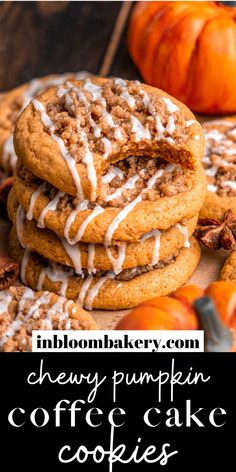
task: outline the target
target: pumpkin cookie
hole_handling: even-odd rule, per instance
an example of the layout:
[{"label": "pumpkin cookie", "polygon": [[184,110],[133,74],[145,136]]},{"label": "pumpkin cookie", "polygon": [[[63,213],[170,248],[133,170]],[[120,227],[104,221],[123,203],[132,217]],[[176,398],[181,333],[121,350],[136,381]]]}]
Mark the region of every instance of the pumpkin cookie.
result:
[{"label": "pumpkin cookie", "polygon": [[[26,212],[27,219],[37,221],[38,226],[50,229],[60,237],[65,238],[69,244],[74,244],[80,241],[89,243],[110,244],[117,242],[138,242],[143,235],[155,229],[165,230],[187,218],[191,218],[198,213],[204,200],[206,186],[204,174],[200,162],[196,164],[195,172],[188,170],[183,171],[178,164],[161,164],[153,169],[153,162],[158,163],[157,159],[131,157],[129,165],[131,169],[141,161],[141,166],[138,175],[142,175],[139,180],[136,174],[129,177],[125,176],[120,167],[111,165],[107,174],[105,174],[104,193],[115,196],[108,199],[101,193],[96,202],[82,201],[60,191],[48,184],[37,178],[19,163],[15,171],[14,187],[17,199]],[[138,179],[143,187],[139,186]],[[111,178],[111,182],[106,182]],[[152,184],[154,188],[149,188]],[[105,190],[108,186],[110,190]]]},{"label": "pumpkin cookie", "polygon": [[205,150],[203,163],[208,181],[208,192],[204,204],[200,213],[200,217],[205,218],[213,218],[220,221],[229,208],[236,215],[236,117],[231,117],[203,123],[203,127],[205,138]]},{"label": "pumpkin cookie", "polygon": [[43,258],[36,253],[32,253],[27,249],[24,250],[17,239],[15,232],[12,229],[10,237],[10,251],[11,257],[21,265],[21,281],[35,290],[49,290],[59,294],[65,295],[77,301],[87,309],[106,309],[113,310],[129,308],[133,307],[144,301],[153,297],[169,294],[187,281],[195,269],[199,261],[200,255],[200,248],[198,242],[192,237],[190,241],[190,248],[183,248],[176,254],[159,262],[152,267],[148,266],[142,266],[130,269],[123,270],[119,275],[115,275],[114,272],[99,272],[95,276],[87,275],[85,270],[83,276],[76,275],[73,269],[57,264],[53,263],[48,260]]},{"label": "pumpkin cookie", "polygon": [[9,194],[8,205],[8,211],[9,217],[12,221],[22,245],[34,252],[37,252],[44,257],[50,259],[54,262],[69,266],[74,268],[77,274],[81,273],[82,268],[87,268],[89,274],[96,273],[97,270],[103,270],[107,271],[112,270],[117,274],[124,269],[130,268],[142,265],[151,265],[169,256],[184,246],[188,248],[189,240],[193,233],[197,223],[197,215],[190,220],[186,220],[184,225],[179,223],[165,231],[154,230],[151,232],[143,235],[140,242],[136,243],[122,243],[110,247],[100,244],[95,244],[77,243],[73,245],[68,244],[64,238],[59,238],[50,230],[38,228],[34,220],[29,220],[25,217],[24,210],[19,206],[13,188]]},{"label": "pumpkin cookie", "polygon": [[86,72],[79,72],[77,73],[69,73],[58,75],[51,75],[41,78],[33,79],[33,80],[5,93],[0,95],[0,166],[6,171],[10,173],[13,171],[17,160],[13,144],[13,134],[14,126],[20,114],[32,99],[45,90],[53,86],[63,83],[68,80],[73,79],[82,79],[90,74]]},{"label": "pumpkin cookie", "polygon": [[[43,93],[26,107],[17,122],[14,135],[14,143],[17,155],[25,166],[35,175],[51,184],[58,189],[82,200],[86,198],[95,203],[100,192],[102,178],[109,170],[111,163],[122,161],[132,156],[142,156],[152,158],[160,158],[169,163],[179,164],[185,169],[189,169],[193,173],[186,176],[187,193],[194,189],[199,176],[199,164],[203,151],[203,140],[202,129],[188,108],[162,91],[135,81],[116,79],[93,78],[82,81],[71,81],[62,86],[54,87]],[[152,175],[153,179],[149,184],[149,191],[154,186],[157,176]],[[137,203],[141,201],[140,191]],[[180,193],[186,190],[179,188]],[[128,185],[134,186],[134,181]],[[181,203],[182,195],[178,201]],[[137,164],[135,171],[138,173]]]},{"label": "pumpkin cookie", "polygon": [[98,329],[96,324],[92,317],[71,300],[67,300],[66,298],[47,291],[34,293],[30,288],[20,286],[16,287],[11,287],[7,290],[0,292],[0,351],[11,352],[28,351],[32,351],[32,330],[46,330],[50,329],[57,330],[94,330]]},{"label": "pumpkin cookie", "polygon": [[220,280],[228,281],[236,283],[236,251],[232,251],[231,253],[226,260],[222,270],[220,274]]}]

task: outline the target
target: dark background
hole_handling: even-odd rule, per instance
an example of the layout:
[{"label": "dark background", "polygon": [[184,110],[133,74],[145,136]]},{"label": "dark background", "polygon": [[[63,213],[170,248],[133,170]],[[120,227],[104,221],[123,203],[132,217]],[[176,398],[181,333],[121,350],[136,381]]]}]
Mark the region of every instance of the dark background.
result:
[{"label": "dark background", "polygon": [[[49,2],[0,2],[0,90],[7,90],[32,78],[49,74],[80,70],[87,70],[95,74],[99,73],[121,8],[124,2]],[[129,56],[127,48],[127,19],[123,25],[123,32],[108,74],[127,78],[138,78],[138,73]],[[135,2],[126,2],[132,7]]]}]

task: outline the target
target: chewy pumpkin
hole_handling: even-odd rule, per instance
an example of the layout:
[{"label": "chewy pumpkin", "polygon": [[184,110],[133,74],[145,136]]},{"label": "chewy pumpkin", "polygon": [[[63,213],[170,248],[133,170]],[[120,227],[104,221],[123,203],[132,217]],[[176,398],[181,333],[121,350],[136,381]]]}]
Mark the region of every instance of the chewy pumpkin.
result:
[{"label": "chewy pumpkin", "polygon": [[200,328],[199,319],[193,305],[196,300],[206,295],[211,298],[223,324],[233,331],[234,338],[234,342],[231,350],[236,350],[236,285],[232,282],[218,281],[211,284],[205,290],[193,285],[185,286],[178,289],[170,296],[162,297],[158,297],[143,303],[126,315],[118,324],[116,330],[194,330]]},{"label": "chewy pumpkin", "polygon": [[130,53],[144,79],[148,84],[159,87],[177,98],[189,106],[195,112],[211,114],[220,114],[236,112],[236,50],[235,46],[236,42],[236,8],[223,5],[213,1],[191,2],[180,1],[176,2],[170,1],[162,2],[137,2],[133,10],[129,27],[128,42]]}]

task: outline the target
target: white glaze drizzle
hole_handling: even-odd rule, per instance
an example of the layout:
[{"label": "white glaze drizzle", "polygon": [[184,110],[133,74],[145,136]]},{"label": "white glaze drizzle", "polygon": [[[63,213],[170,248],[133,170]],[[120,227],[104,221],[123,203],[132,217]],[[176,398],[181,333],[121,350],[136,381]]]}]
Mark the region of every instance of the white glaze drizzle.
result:
[{"label": "white glaze drizzle", "polygon": [[225,135],[217,130],[218,129],[215,129],[208,131],[204,133],[205,139],[206,140],[212,139],[213,140],[217,142],[219,142],[226,137],[225,136]]},{"label": "white glaze drizzle", "polygon": [[86,133],[81,129],[79,120],[77,120],[77,128],[78,134],[79,134],[84,147],[84,154],[82,160],[82,162],[86,165],[88,178],[90,182],[91,186],[91,192],[90,199],[95,201],[96,197],[97,185],[97,178],[96,171],[93,158],[93,155],[89,148],[89,146]]},{"label": "white glaze drizzle", "polygon": [[30,81],[27,89],[24,93],[23,98],[23,108],[37,95],[44,90],[52,86],[60,85],[66,82],[69,77],[79,80],[83,79],[89,76],[89,72],[85,71],[81,71],[77,72],[69,72],[62,74],[49,76],[48,78],[44,78],[42,79],[36,78]]},{"label": "white glaze drizzle", "polygon": [[188,231],[188,228],[187,227],[182,225],[179,223],[178,223],[174,226],[181,232],[179,233],[183,234],[184,238],[184,246],[185,248],[189,248],[190,246]]},{"label": "white glaze drizzle", "polygon": [[72,211],[67,219],[64,229],[64,236],[67,241],[70,244],[74,244],[70,242],[71,240],[69,234],[71,226],[73,223],[76,217],[79,212],[87,210],[88,208],[89,201],[88,200],[84,200],[78,204],[75,209],[75,210]]},{"label": "white glaze drizzle", "polygon": [[[111,245],[112,243],[112,238],[115,231],[119,225],[135,207],[136,205],[142,201],[142,194],[145,189],[138,195],[138,196],[119,212],[110,224],[107,229],[105,235],[104,241],[106,245]],[[171,172],[176,168],[176,164],[170,164],[165,167],[165,169],[160,169],[148,180],[147,185],[147,189],[149,189],[153,187],[157,179],[162,176],[163,172]]]},{"label": "white glaze drizzle", "polygon": [[229,121],[223,120],[218,119],[220,120],[215,119],[217,120],[213,120],[209,123],[212,125],[212,124],[215,125],[221,125],[229,127],[233,127],[234,126],[234,122],[232,121],[233,122]]},{"label": "white glaze drizzle", "polygon": [[[28,300],[33,300],[34,298],[34,293],[31,289],[27,288],[26,288],[23,293],[18,303],[17,312],[15,319],[13,320],[5,332],[3,337],[1,338],[0,343],[0,347],[2,347],[9,338],[13,337],[15,333],[19,330],[23,323],[23,320],[19,318],[24,308],[24,306]],[[10,301],[12,301],[13,297],[11,296],[10,295],[11,300]],[[9,306],[10,302],[9,301],[8,306]],[[8,299],[9,300],[9,297],[7,297]]]},{"label": "white glaze drizzle", "polygon": [[88,254],[87,267],[88,273],[89,275],[94,274],[96,274],[96,269],[94,264],[95,252],[95,244],[90,243],[88,246]]},{"label": "white glaze drizzle", "polygon": [[118,126],[117,126],[114,131],[114,136],[115,140],[119,142],[123,140],[123,136],[121,130],[122,129]]},{"label": "white glaze drizzle", "polygon": [[[39,310],[42,305],[49,305],[51,298],[51,293],[47,291],[43,292],[41,296],[35,299],[35,294],[30,288],[26,288],[19,301],[18,304],[16,316],[15,318],[7,329],[4,335],[0,341],[0,346],[2,347],[8,339],[14,336],[16,332],[20,329],[25,322],[29,321],[29,319],[38,315],[39,314]],[[57,301],[48,309],[45,319],[41,320],[46,327],[46,329],[52,329],[52,325],[51,318],[54,315],[59,315],[59,321],[63,321],[65,319],[69,320],[65,325],[65,329],[70,329],[71,326],[69,316],[68,309],[68,305],[74,302],[67,300],[63,297],[58,297]],[[29,300],[35,300],[35,303],[32,304],[27,313],[24,317],[21,317],[24,309],[25,305]],[[10,295],[8,295],[7,298],[9,302],[14,298]]]},{"label": "white glaze drizzle", "polygon": [[17,161],[17,157],[15,151],[13,141],[13,134],[11,134],[4,143],[2,149],[2,161],[3,167],[6,167],[9,161],[9,163],[11,168],[14,169]]},{"label": "white glaze drizzle", "polygon": [[113,272],[108,272],[106,276],[102,277],[90,288],[90,285],[85,296],[85,300],[84,305],[87,310],[92,310],[95,297],[97,296],[101,288],[105,283],[106,281],[110,279],[114,279],[115,275]]},{"label": "white glaze drizzle", "polygon": [[168,133],[169,134],[173,134],[173,133],[175,130],[175,121],[173,116],[169,116],[167,124],[165,129]]},{"label": "white glaze drizzle", "polygon": [[212,184],[208,184],[207,186],[207,190],[210,192],[214,192],[214,194],[217,190],[217,186]]},{"label": "white glaze drizzle", "polygon": [[141,241],[144,241],[152,237],[154,238],[154,246],[151,264],[151,266],[157,265],[159,261],[160,249],[160,243],[161,233],[159,230],[155,229],[151,231],[147,233],[146,233],[141,237]]},{"label": "white glaze drizzle", "polygon": [[[90,102],[82,91],[81,89],[75,87],[73,90],[75,91],[79,99],[83,104],[85,108],[88,120],[94,132],[94,136],[98,138],[101,136],[101,129],[96,123],[93,119],[90,112]],[[87,138],[88,137],[84,138],[84,142],[86,140],[87,142]]]},{"label": "white glaze drizzle", "polygon": [[105,201],[107,202],[119,197],[120,197],[125,189],[134,189],[137,181],[140,177],[136,174],[128,179],[124,185],[119,188],[114,192],[111,194],[106,196]]},{"label": "white glaze drizzle", "polygon": [[92,220],[105,211],[101,206],[97,205],[98,206],[95,206],[91,213],[87,216],[80,226],[78,230],[76,235],[71,240],[70,236],[69,238],[70,224],[66,225],[70,217],[67,220],[64,232],[65,237],[69,244],[74,244],[80,241],[82,238],[87,227]]},{"label": "white glaze drizzle", "polygon": [[136,142],[140,142],[142,140],[151,140],[151,134],[149,130],[143,126],[141,122],[133,115],[132,114],[130,118],[132,126],[131,128],[131,132],[135,134],[135,140]]},{"label": "white glaze drizzle", "polygon": [[236,190],[236,182],[234,181],[228,180],[223,182],[220,184],[224,187],[228,186],[229,187],[233,189],[234,190]]},{"label": "white glaze drizzle", "polygon": [[112,265],[112,268],[115,275],[119,274],[122,270],[123,265],[126,255],[126,243],[122,243],[121,245],[117,246],[118,252],[118,256],[116,259],[113,255],[111,250],[109,246],[105,245],[107,255]]},{"label": "white glaze drizzle", "polygon": [[55,196],[45,207],[40,214],[37,222],[37,226],[40,228],[44,228],[45,226],[44,221],[48,211],[56,211],[57,206],[59,201],[65,194],[64,192],[58,191]]},{"label": "white glaze drizzle", "polygon": [[102,141],[104,147],[104,151],[103,158],[106,159],[107,159],[107,157],[111,154],[112,150],[112,145],[110,140],[105,137],[104,137],[101,139],[101,143]]},{"label": "white glaze drizzle", "polygon": [[80,248],[78,244],[72,245],[67,242],[64,238],[61,238],[61,241],[65,250],[65,251],[70,258],[73,264],[76,274],[81,275],[83,274],[81,262],[81,253]]},{"label": "white glaze drizzle", "polygon": [[[173,115],[169,115],[166,127],[162,124],[160,116],[156,113],[155,108],[152,103],[149,95],[141,88],[140,93],[142,100],[143,104],[146,109],[151,115],[154,119],[156,129],[159,135],[154,138],[160,140],[164,140],[170,143],[174,143],[173,138],[164,135],[165,130],[169,135],[173,133],[175,129],[175,121]],[[163,99],[167,107],[168,112],[172,114],[180,109],[176,106],[170,99],[164,98]]]},{"label": "white glaze drizzle", "polygon": [[83,307],[84,306],[84,302],[86,295],[93,280],[93,276],[92,275],[88,275],[84,281],[81,287],[78,299],[77,298],[77,302]]},{"label": "white glaze drizzle", "polygon": [[43,182],[32,195],[30,199],[29,207],[27,212],[26,217],[28,220],[32,220],[33,219],[33,215],[35,203],[37,198],[41,193],[45,193],[47,191],[48,187],[48,186],[47,182]]},{"label": "white glaze drizzle", "polygon": [[185,124],[187,128],[188,127],[189,127],[193,125],[193,124],[197,124],[199,123],[195,120],[193,119],[191,120],[187,120]]},{"label": "white glaze drizzle", "polygon": [[59,146],[61,154],[67,164],[71,174],[77,190],[78,195],[82,200],[84,197],[83,192],[79,175],[76,168],[76,162],[69,152],[66,148],[63,140],[53,132],[56,130],[52,121],[46,112],[45,108],[43,104],[37,100],[33,100],[33,104],[35,108],[39,112],[41,116],[41,120],[44,125],[49,131],[51,134],[51,138],[56,141]]},{"label": "white glaze drizzle", "polygon": [[156,171],[154,175],[148,180],[147,185],[147,189],[152,189],[156,182],[164,173],[169,172],[171,173],[173,170],[177,168],[177,164],[168,164],[164,169],[160,169]]},{"label": "white glaze drizzle", "polygon": [[211,166],[210,168],[206,169],[205,170],[205,174],[208,176],[213,177],[217,174],[218,168],[217,166]]},{"label": "white glaze drizzle", "polygon": [[93,101],[96,101],[101,99],[102,97],[101,90],[102,92],[102,87],[93,83],[92,83],[90,79],[86,79],[85,82],[84,86],[84,90],[90,92],[92,96]]},{"label": "white glaze drizzle", "polygon": [[128,105],[132,112],[135,108],[136,104],[135,98],[129,93],[127,83],[122,79],[118,78],[114,80],[115,85],[121,90],[120,97],[124,99]]},{"label": "white glaze drizzle", "polygon": [[121,181],[122,180],[124,179],[124,174],[119,167],[111,166],[110,170],[106,173],[108,174],[103,175],[102,180],[103,183],[110,183],[115,177],[119,177]]},{"label": "white glaze drizzle", "polygon": [[28,301],[26,300],[33,300],[35,298],[35,294],[34,294],[33,290],[27,287],[26,287],[22,295],[22,296],[19,301],[18,306],[18,313],[22,313],[23,310],[26,302]]},{"label": "white glaze drizzle", "polygon": [[[82,72],[59,74],[61,75],[54,75],[47,78],[41,79],[36,78],[30,81],[27,90],[23,93],[22,100],[22,106],[19,113],[25,108],[34,97],[51,86],[61,84],[65,82],[67,77],[71,76],[78,80],[83,79],[91,75],[85,71],[80,71]],[[5,167],[9,161],[11,169],[13,169],[16,167],[17,157],[14,149],[13,140],[13,132],[8,138],[3,145],[3,163]]]},{"label": "white glaze drizzle", "polygon": [[20,205],[19,205],[17,210],[16,219],[16,231],[18,239],[22,247],[24,248],[26,247],[24,242],[23,231],[24,233],[23,227],[25,219],[25,212],[22,206]]},{"label": "white glaze drizzle", "polygon": [[22,259],[21,264],[20,276],[22,283],[26,285],[27,284],[26,279],[26,271],[30,256],[31,256],[31,251],[29,249],[25,249],[24,254]]},{"label": "white glaze drizzle", "polygon": [[164,173],[164,169],[160,169],[156,171],[154,175],[150,178],[147,184],[147,188],[150,189],[155,185],[157,179],[161,177]]},{"label": "white glaze drizzle", "polygon": [[[92,83],[90,79],[86,79],[84,87],[84,90],[90,92],[92,96],[92,100],[95,101],[99,100],[99,105],[101,105],[101,112],[103,119],[110,128],[114,128],[114,137],[116,141],[122,141],[123,138],[119,125],[115,124],[112,115],[107,111],[106,106],[106,101],[104,97],[102,95],[102,87]],[[107,156],[111,151],[111,144],[109,140],[105,141],[103,141],[105,153]],[[108,148],[109,145],[109,150]]]},{"label": "white glaze drizzle", "polygon": [[[211,123],[233,128],[231,130],[227,131],[227,135],[224,134],[217,129],[204,130],[204,134],[206,143],[205,148],[205,155],[203,159],[203,163],[211,167],[205,168],[205,174],[210,177],[214,177],[217,175],[219,168],[235,168],[235,162],[229,162],[221,157],[222,154],[232,156],[236,155],[235,143],[233,139],[236,133],[234,126],[236,125],[232,122],[224,122],[224,120],[216,120]],[[236,191],[236,183],[232,180],[227,180],[217,185],[208,183],[208,191],[214,193],[218,191],[219,187],[229,187]],[[214,142],[209,145],[208,140],[212,140]],[[210,155],[214,155],[214,159],[209,158]],[[227,139],[227,137],[230,138],[232,137],[232,139]]]},{"label": "white glaze drizzle", "polygon": [[[216,146],[212,147],[212,153],[218,154],[219,153],[223,153],[230,156],[235,156],[236,154],[236,149],[235,147],[230,149],[224,146],[222,146],[214,147]],[[232,145],[232,142],[230,142],[230,145]]]},{"label": "white glaze drizzle", "polygon": [[135,207],[136,205],[142,201],[142,196],[140,193],[136,198],[119,212],[113,220],[107,229],[107,230],[105,234],[105,244],[107,245],[111,245],[112,243],[112,238],[115,231],[118,227],[121,221],[123,221],[127,216]]},{"label": "white glaze drizzle", "polygon": [[66,296],[67,289],[69,278],[73,276],[73,269],[66,271],[60,266],[58,264],[52,263],[52,266],[48,266],[41,270],[38,280],[37,287],[37,291],[43,290],[42,289],[46,275],[48,279],[53,282],[61,282],[60,292],[60,295]]},{"label": "white glaze drizzle", "polygon": [[52,330],[52,326],[51,317],[54,315],[58,315],[59,313],[59,317],[60,321],[67,319],[67,321],[65,325],[65,329],[70,329],[71,327],[71,323],[69,317],[68,309],[69,307],[73,302],[72,300],[67,300],[63,297],[61,295],[58,299],[51,307],[48,311],[46,318],[43,321],[47,323],[48,322]]},{"label": "white glaze drizzle", "polygon": [[179,110],[179,108],[171,101],[172,100],[166,97],[163,97],[163,100],[166,106],[169,113],[173,113]]},{"label": "white glaze drizzle", "polygon": [[13,298],[13,297],[10,293],[5,290],[0,292],[0,315],[2,315],[4,313],[8,313],[8,309],[11,302]]},{"label": "white glaze drizzle", "polygon": [[54,134],[50,135],[54,141],[56,141],[59,146],[62,156],[67,164],[73,178],[77,191],[78,196],[81,200],[82,199],[84,198],[83,190],[81,184],[80,177],[77,171],[76,167],[76,163],[75,159],[74,159],[66,148],[63,140],[58,136]]},{"label": "white glaze drizzle", "polygon": [[25,317],[25,321],[27,321],[37,312],[41,305],[46,305],[50,302],[51,296],[50,292],[46,291],[42,293],[42,295],[36,299],[34,304],[32,305],[28,311],[27,315]]},{"label": "white glaze drizzle", "polygon": [[44,105],[39,101],[35,99],[32,101],[33,107],[34,105],[35,110],[39,111],[39,112],[41,116],[41,120],[46,129],[47,129],[52,133],[54,133],[55,129],[55,126],[53,122],[47,113]]}]

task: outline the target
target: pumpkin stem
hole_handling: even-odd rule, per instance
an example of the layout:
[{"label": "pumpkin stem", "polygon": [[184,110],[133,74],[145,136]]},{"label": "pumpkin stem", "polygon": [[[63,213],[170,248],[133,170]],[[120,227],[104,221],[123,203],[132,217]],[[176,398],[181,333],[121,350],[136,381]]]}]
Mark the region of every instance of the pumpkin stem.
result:
[{"label": "pumpkin stem", "polygon": [[230,329],[225,326],[222,322],[220,318],[211,297],[205,296],[196,300],[193,305],[196,311],[199,316],[201,326],[205,333],[205,351],[210,352],[228,352],[232,346],[233,342],[233,337]]}]

